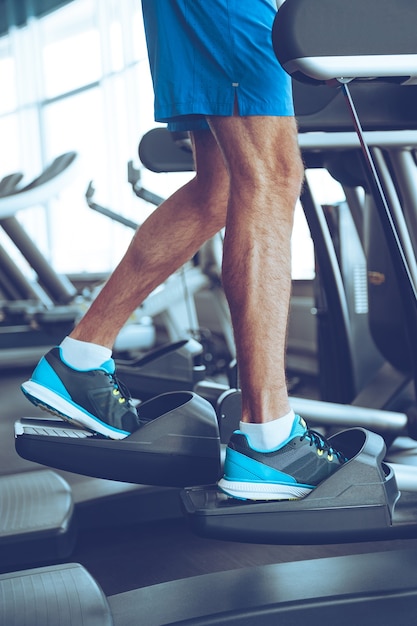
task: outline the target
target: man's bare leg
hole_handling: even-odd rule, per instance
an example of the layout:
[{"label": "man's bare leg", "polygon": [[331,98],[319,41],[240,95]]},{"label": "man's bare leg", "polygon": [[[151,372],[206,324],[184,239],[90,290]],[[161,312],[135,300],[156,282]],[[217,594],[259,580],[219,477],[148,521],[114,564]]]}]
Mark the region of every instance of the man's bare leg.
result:
[{"label": "man's bare leg", "polygon": [[154,211],[137,231],[125,255],[83,318],[71,334],[72,338],[101,345],[111,348],[119,331],[131,314],[151,292],[194,255],[205,241],[212,237],[224,226],[229,188],[229,180],[222,156],[210,131],[195,131],[193,135],[194,154],[197,174],[195,178],[176,192]]},{"label": "man's bare leg", "polygon": [[259,500],[297,499],[306,496],[321,482],[337,470],[344,461],[344,457],[332,448],[326,440],[309,430],[304,420],[290,410],[285,372],[285,351],[291,280],[290,248],[294,209],[301,187],[303,168],[298,148],[295,120],[289,117],[235,117],[229,118],[212,117],[209,121],[225,157],[230,176],[230,192],[226,225],[223,267],[223,283],[230,307],[234,329],[242,395],[242,415],[240,429],[232,435],[227,448],[223,476],[217,486],[230,496],[242,499]]},{"label": "man's bare leg", "polygon": [[29,380],[22,384],[22,390],[33,403],[105,436],[115,439],[125,438],[139,426],[137,413],[129,397],[120,386],[115,375],[115,364],[111,357],[111,349],[118,333],[134,309],[160,284],[171,274],[194,255],[204,242],[224,226],[229,188],[229,179],[222,155],[210,131],[197,131],[193,138],[197,172],[195,178],[163,203],[137,231],[124,257],[84,317],[73,332],[41,359]]},{"label": "man's bare leg", "polygon": [[223,284],[230,308],[234,328],[243,404],[242,422],[265,422],[279,418],[289,411],[285,369],[286,332],[291,284],[291,265],[290,246],[294,209],[300,190],[303,174],[303,169],[298,147],[295,120],[290,117],[211,117],[209,122],[225,157],[231,180],[224,247]]}]

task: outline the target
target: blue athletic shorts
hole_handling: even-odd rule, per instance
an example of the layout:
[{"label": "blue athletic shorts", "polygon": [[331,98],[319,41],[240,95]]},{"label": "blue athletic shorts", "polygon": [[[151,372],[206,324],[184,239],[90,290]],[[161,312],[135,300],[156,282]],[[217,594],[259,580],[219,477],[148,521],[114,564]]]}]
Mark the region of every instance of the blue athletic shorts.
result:
[{"label": "blue athletic shorts", "polygon": [[276,11],[276,0],[142,0],[142,5],[149,58],[155,94],[155,121],[168,123],[169,130],[193,130],[208,127],[205,116],[232,116],[235,110],[241,116],[294,116],[290,78],[277,61],[272,47],[271,30]]}]

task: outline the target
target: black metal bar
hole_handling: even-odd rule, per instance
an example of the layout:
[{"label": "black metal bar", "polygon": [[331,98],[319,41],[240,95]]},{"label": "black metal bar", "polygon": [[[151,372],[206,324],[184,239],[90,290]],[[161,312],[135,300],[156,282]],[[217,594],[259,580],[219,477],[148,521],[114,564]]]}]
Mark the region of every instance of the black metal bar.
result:
[{"label": "black metal bar", "polygon": [[409,339],[409,350],[414,372],[414,385],[417,390],[417,290],[394,223],[387,200],[385,196],[373,157],[364,137],[364,133],[348,86],[346,82],[340,81],[342,90],[345,97],[362,150],[366,165],[368,183],[378,212],[383,230],[387,241],[398,282],[407,323],[406,331]]},{"label": "black metal bar", "polygon": [[67,278],[56,273],[18,221],[15,216],[0,219],[1,226],[37,274],[39,282],[42,286],[56,303],[63,304],[69,303],[73,299],[76,294],[76,290],[72,284]]},{"label": "black metal bar", "polygon": [[411,292],[417,305],[417,291],[406,259],[396,229],[377,171],[371,152],[365,140],[363,130],[347,83],[341,83],[342,90],[344,94],[349,107],[358,137],[369,173],[369,182],[387,239],[390,245],[390,250],[394,257],[394,263],[404,286]]}]

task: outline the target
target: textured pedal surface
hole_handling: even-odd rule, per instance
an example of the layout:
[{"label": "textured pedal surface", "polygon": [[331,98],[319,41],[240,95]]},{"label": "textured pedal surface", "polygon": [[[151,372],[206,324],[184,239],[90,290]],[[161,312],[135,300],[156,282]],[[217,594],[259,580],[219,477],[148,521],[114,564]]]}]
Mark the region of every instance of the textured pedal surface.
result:
[{"label": "textured pedal surface", "polygon": [[38,624],[44,626],[112,626],[113,622],[107,601],[101,589],[92,577],[80,564],[69,564],[60,565],[40,568],[0,575],[0,624],[4,625],[33,626]]},{"label": "textured pedal surface", "polygon": [[62,477],[50,470],[41,470],[0,477],[0,566],[2,570],[8,565],[15,565],[44,562],[51,558],[68,556],[72,550],[73,540],[72,524],[73,510],[73,501],[70,487]]},{"label": "textured pedal surface", "polygon": [[63,420],[54,420],[50,419],[46,420],[38,420],[31,418],[27,419],[23,418],[15,424],[15,432],[16,436],[25,434],[30,435],[39,435],[43,436],[72,438],[81,439],[97,436],[81,427],[74,424],[71,424]]}]

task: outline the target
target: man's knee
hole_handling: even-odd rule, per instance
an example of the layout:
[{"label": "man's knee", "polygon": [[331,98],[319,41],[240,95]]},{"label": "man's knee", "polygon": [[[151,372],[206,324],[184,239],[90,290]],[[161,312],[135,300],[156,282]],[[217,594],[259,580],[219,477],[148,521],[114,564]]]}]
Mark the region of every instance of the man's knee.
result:
[{"label": "man's knee", "polygon": [[293,117],[263,117],[253,116],[249,117],[219,118],[210,120],[215,135],[224,155],[233,183],[246,186],[250,185],[263,187],[284,182],[290,187],[299,191],[303,177],[303,166],[299,150],[296,124]]}]

